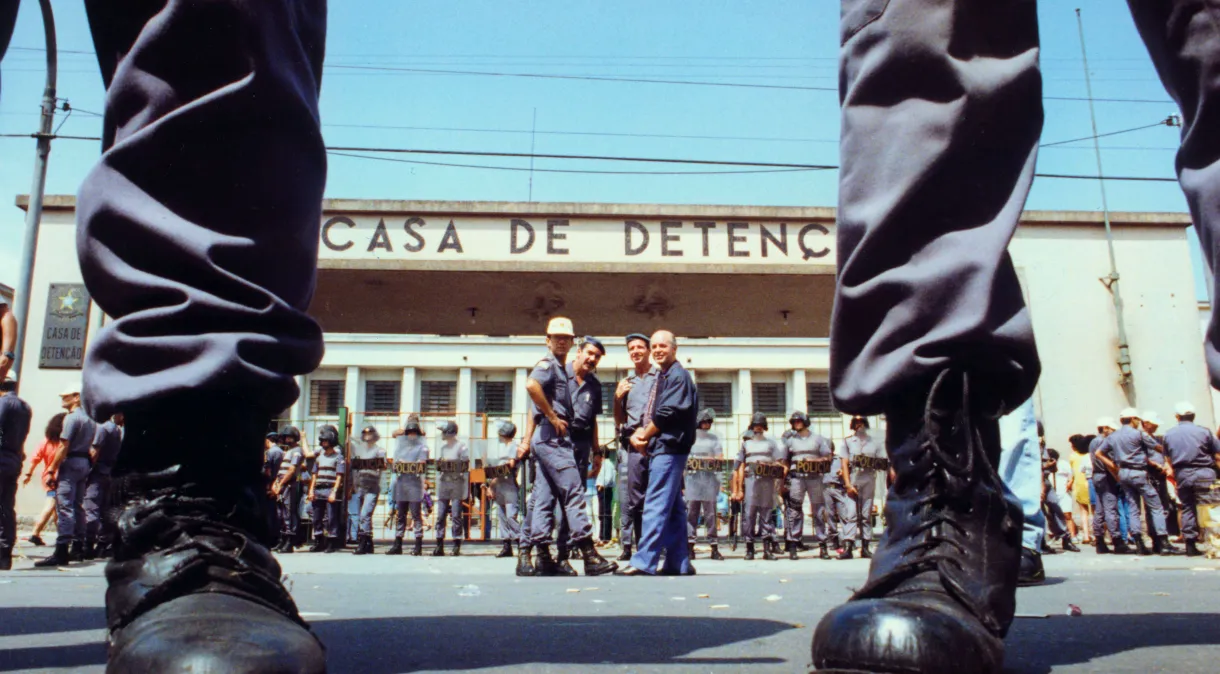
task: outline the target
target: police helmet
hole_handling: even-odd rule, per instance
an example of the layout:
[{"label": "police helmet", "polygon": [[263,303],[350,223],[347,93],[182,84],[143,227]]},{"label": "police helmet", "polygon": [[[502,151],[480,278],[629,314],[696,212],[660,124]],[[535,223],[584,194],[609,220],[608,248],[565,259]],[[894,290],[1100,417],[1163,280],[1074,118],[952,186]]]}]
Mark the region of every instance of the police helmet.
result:
[{"label": "police helmet", "polygon": [[713,423],[715,419],[715,415],[714,410],[710,408],[706,408],[698,413],[697,418],[697,426],[707,423]]},{"label": "police helmet", "polygon": [[508,438],[514,437],[517,431],[515,424],[510,421],[502,421],[498,430],[499,437]]},{"label": "police helmet", "polygon": [[337,428],[335,426],[327,424],[320,427],[318,431],[318,440],[319,444],[328,443],[333,446],[337,446],[339,442],[339,436]]},{"label": "police helmet", "polygon": [[458,434],[458,428],[456,423],[452,421],[446,421],[439,425],[439,429],[442,434],[452,436]]},{"label": "police helmet", "polygon": [[810,426],[808,414],[798,410],[793,412],[789,419],[789,423],[799,421],[807,428]]},{"label": "police helmet", "polygon": [[769,429],[767,418],[765,414],[761,412],[755,412],[752,417],[750,425],[751,430],[757,426],[761,426],[765,430]]},{"label": "police helmet", "polygon": [[415,433],[421,436],[425,435],[418,420],[414,418],[409,419],[404,427],[404,433]]},{"label": "police helmet", "polygon": [[299,429],[296,426],[288,425],[281,428],[279,435],[282,441],[292,440],[299,443],[301,436]]},{"label": "police helmet", "polygon": [[266,434],[265,438],[272,441],[274,443],[278,444],[280,437],[278,433],[274,431],[271,431]]},{"label": "police helmet", "polygon": [[865,428],[871,428],[870,424],[867,418],[862,415],[854,415],[851,419],[849,426],[852,431],[855,431],[861,425]]},{"label": "police helmet", "polygon": [[363,438],[363,436],[369,434],[373,434],[373,443],[380,439],[379,433],[375,427],[371,424],[365,426],[362,430],[361,434]]}]

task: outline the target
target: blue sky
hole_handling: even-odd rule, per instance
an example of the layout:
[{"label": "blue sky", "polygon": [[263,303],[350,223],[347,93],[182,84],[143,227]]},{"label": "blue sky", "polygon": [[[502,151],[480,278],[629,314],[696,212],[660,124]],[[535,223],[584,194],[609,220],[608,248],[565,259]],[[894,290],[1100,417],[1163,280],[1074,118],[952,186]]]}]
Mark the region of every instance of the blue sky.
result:
[{"label": "blue sky", "polygon": [[[829,0],[670,2],[422,2],[370,0],[331,4],[327,62],[322,91],[322,115],[327,145],[519,152],[681,158],[820,164],[838,163],[837,54],[838,3]],[[458,168],[331,156],[327,196],[349,198],[527,200],[564,201],[834,205],[836,171],[674,176],[562,174],[530,172]],[[1040,5],[1046,97],[1084,97],[1085,89],[1074,9],[1083,9],[1095,97],[1161,101],[1159,103],[1097,102],[1097,125],[1102,133],[1153,124],[1178,111],[1163,91],[1124,4],[1108,0],[1044,1]],[[59,132],[90,137],[99,134],[102,108],[103,92],[81,3],[56,3],[60,53],[59,95],[77,108]],[[34,131],[44,74],[38,3],[26,0],[2,72],[0,134]],[[29,190],[34,149],[31,139],[0,138],[0,282],[15,282],[23,213],[11,205],[15,195]],[[1110,175],[1172,177],[1178,129],[1160,126],[1102,139],[1104,169]],[[1184,211],[1185,201],[1175,183],[1111,182],[1107,196],[1112,210]],[[48,176],[48,193],[74,193],[100,150],[95,141],[55,141]],[[1031,192],[1028,208],[1101,210],[1100,192],[1094,181],[1039,179]],[[1091,135],[1087,102],[1047,99],[1043,140],[1051,143]],[[418,73],[403,68],[820,87],[826,90],[709,86]],[[1044,173],[1096,174],[1091,141],[1044,148],[1037,168]],[[670,166],[539,159],[534,169],[658,171]],[[529,159],[429,156],[424,161],[529,168]],[[713,167],[689,166],[678,170],[707,171]]]}]

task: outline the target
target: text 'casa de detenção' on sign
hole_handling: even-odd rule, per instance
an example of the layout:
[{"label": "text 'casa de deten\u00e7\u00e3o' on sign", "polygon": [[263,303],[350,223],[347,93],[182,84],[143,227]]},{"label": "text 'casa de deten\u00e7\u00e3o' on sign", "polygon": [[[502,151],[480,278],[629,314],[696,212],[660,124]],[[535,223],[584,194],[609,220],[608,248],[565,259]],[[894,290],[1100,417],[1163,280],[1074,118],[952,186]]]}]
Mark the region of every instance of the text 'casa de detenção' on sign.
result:
[{"label": "text 'casa de deten\u00e7\u00e3o' on sign", "polygon": [[834,237],[833,224],[814,223],[681,220],[529,218],[384,216],[362,216],[353,214],[325,217],[320,231],[320,257],[341,259],[388,258],[497,260],[532,259],[608,261],[662,261],[748,264],[789,263],[833,264]]}]

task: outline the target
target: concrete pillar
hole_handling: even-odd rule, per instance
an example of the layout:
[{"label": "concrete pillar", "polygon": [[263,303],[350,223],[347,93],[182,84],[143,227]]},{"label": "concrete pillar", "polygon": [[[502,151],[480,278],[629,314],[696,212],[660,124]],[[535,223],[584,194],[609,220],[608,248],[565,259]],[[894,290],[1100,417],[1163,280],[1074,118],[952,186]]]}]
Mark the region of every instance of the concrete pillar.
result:
[{"label": "concrete pillar", "polygon": [[459,374],[456,392],[456,408],[459,437],[470,438],[474,427],[473,423],[474,399],[475,394],[473,382],[472,369],[468,367],[459,368]]},{"label": "concrete pillar", "polygon": [[748,426],[753,410],[752,381],[751,371],[747,369],[738,370],[736,381],[737,389],[734,404],[734,421],[731,431],[738,439]]},{"label": "concrete pillar", "polygon": [[[361,383],[360,368],[356,366],[348,366],[346,373],[344,403],[352,414],[351,419],[354,428],[349,430],[349,435],[353,429],[359,428],[363,421],[364,403]],[[348,419],[341,419],[339,423],[346,423]]]},{"label": "concrete pillar", "polygon": [[403,370],[400,397],[400,428],[405,425],[407,416],[412,413],[417,412],[417,403],[416,390],[417,386],[416,369],[413,367],[405,367]]},{"label": "concrete pillar", "polygon": [[525,417],[529,409],[529,399],[526,390],[526,384],[529,374],[529,370],[525,368],[517,368],[514,372],[514,379],[512,401],[512,414],[514,421],[522,430]]},{"label": "concrete pillar", "polygon": [[304,412],[307,408],[307,399],[309,392],[308,387],[308,383],[304,375],[299,375],[295,377],[295,381],[300,391],[298,396],[289,409],[289,422],[299,424],[304,417]]},{"label": "concrete pillar", "polygon": [[807,412],[807,388],[806,371],[802,369],[790,372],[788,378],[787,386],[789,390],[788,394],[789,412],[794,411]]}]

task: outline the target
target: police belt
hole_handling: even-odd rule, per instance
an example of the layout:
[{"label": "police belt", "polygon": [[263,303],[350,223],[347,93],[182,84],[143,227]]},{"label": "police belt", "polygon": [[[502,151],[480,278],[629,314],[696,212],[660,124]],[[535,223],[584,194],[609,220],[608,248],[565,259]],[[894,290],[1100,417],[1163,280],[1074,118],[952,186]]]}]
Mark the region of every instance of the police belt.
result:
[{"label": "police belt", "polygon": [[728,468],[730,464],[729,460],[721,458],[689,457],[687,461],[686,468],[687,472],[722,472]]},{"label": "police belt", "polygon": [[755,463],[753,464],[746,464],[746,475],[761,478],[782,478],[784,475],[784,470],[782,466],[773,464]]},{"label": "police belt", "polygon": [[425,461],[413,462],[393,461],[391,467],[393,473],[401,475],[422,475],[426,472],[427,462]]},{"label": "police belt", "polygon": [[1120,469],[1140,471],[1148,471],[1148,464],[1119,464]]},{"label": "police belt", "polygon": [[436,460],[436,466],[439,473],[465,473],[469,471],[470,460]]},{"label": "police belt", "polygon": [[350,463],[350,468],[355,471],[380,471],[385,469],[388,463],[387,459],[381,458],[353,458]]},{"label": "police belt", "polygon": [[854,469],[859,470],[867,470],[884,471],[889,469],[889,462],[887,458],[863,456],[858,455],[853,457],[851,462]]},{"label": "police belt", "polygon": [[512,476],[514,471],[507,463],[496,466],[485,467],[484,469],[485,479],[492,479],[507,478]]},{"label": "police belt", "polygon": [[824,475],[830,473],[833,461],[832,457],[822,459],[802,459],[792,463],[790,472],[805,475]]}]

